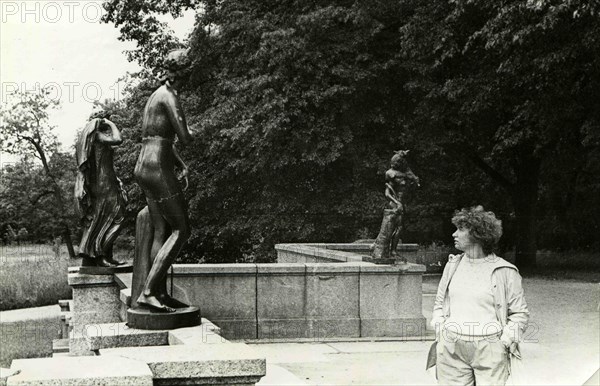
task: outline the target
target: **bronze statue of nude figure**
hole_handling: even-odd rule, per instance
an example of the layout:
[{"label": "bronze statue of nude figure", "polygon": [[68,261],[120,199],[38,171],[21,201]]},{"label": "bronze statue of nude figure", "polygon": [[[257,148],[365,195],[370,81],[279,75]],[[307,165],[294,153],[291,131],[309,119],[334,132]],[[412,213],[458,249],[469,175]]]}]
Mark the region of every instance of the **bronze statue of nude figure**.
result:
[{"label": "bronze statue of nude figure", "polygon": [[190,224],[182,188],[175,172],[175,167],[181,168],[187,189],[187,168],[174,147],[175,136],[183,146],[191,143],[191,137],[176,91],[180,84],[183,72],[188,65],[186,50],[177,50],[169,53],[164,67],[166,71],[162,85],[151,95],[144,109],[142,130],[143,134],[142,148],[134,172],[135,178],[145,194],[148,205],[149,216],[154,230],[150,255],[152,259],[151,267],[140,294],[136,301],[138,305],[165,312],[173,312],[178,308],[184,308],[189,306],[174,299],[166,293],[166,273],[190,235]]}]

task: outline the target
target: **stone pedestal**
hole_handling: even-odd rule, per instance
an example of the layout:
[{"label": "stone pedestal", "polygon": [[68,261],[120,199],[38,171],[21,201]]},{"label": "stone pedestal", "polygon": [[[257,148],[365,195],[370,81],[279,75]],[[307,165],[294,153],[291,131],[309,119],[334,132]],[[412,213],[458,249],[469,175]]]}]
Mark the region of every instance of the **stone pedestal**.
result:
[{"label": "stone pedestal", "polygon": [[195,326],[199,325],[201,319],[199,307],[190,307],[178,309],[174,312],[167,313],[138,307],[140,308],[130,309],[127,312],[127,320],[128,325],[134,328],[149,330],[157,330],[172,329]]},{"label": "stone pedestal", "polygon": [[71,320],[72,330],[69,337],[70,351],[71,355],[94,355],[94,353],[88,350],[85,342],[84,331],[86,325],[92,325],[112,322],[117,323],[121,322],[120,317],[120,305],[119,288],[114,279],[114,275],[90,275],[74,272],[68,274],[68,283],[73,289],[73,300],[71,314]]}]

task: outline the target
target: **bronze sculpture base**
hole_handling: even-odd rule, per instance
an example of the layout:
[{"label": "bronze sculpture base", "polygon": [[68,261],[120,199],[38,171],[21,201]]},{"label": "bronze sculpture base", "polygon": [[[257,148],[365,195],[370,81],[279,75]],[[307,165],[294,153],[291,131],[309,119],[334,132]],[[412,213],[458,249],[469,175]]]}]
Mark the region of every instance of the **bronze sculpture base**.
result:
[{"label": "bronze sculpture base", "polygon": [[376,264],[381,265],[393,265],[396,263],[397,259],[391,258],[376,258],[369,256],[363,256],[363,262],[367,262]]},{"label": "bronze sculpture base", "polygon": [[87,266],[79,266],[79,274],[102,275],[132,272],[133,270],[133,265],[127,264],[128,265],[123,265],[111,267]]},{"label": "bronze sculpture base", "polygon": [[201,324],[200,308],[192,306],[190,307],[177,309],[175,312],[170,313],[162,312],[143,307],[132,308],[127,311],[127,325],[131,328],[150,330],[164,330],[197,326]]}]

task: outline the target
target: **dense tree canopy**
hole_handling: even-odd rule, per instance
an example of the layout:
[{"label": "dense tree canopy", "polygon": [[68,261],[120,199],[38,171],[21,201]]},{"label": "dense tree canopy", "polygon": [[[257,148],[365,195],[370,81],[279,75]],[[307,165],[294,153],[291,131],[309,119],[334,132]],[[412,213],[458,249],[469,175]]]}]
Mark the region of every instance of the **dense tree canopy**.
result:
[{"label": "dense tree canopy", "polygon": [[[168,49],[183,44],[162,29],[154,16],[158,13],[180,14],[184,9],[197,9],[197,25],[188,42],[194,61],[192,74],[181,98],[195,137],[194,144],[183,152],[192,172],[188,195],[193,226],[188,256],[223,261],[238,261],[267,257],[276,242],[313,241],[350,241],[355,238],[374,237],[378,229],[383,201],[383,173],[394,150],[412,148],[410,163],[424,185],[409,198],[405,240],[420,241],[447,240],[451,231],[448,219],[455,208],[480,203],[498,212],[505,223],[505,247],[516,246],[517,262],[523,269],[535,266],[536,241],[547,247],[561,234],[561,247],[591,247],[597,230],[599,146],[600,33],[598,8],[586,1],[413,1],[225,1],[221,2],[109,0],[105,20],[121,28],[122,38],[136,40],[139,48],[130,56],[152,71]],[[154,86],[150,76],[143,76],[122,108],[127,129],[121,168],[131,174],[139,141],[140,111]]]}]

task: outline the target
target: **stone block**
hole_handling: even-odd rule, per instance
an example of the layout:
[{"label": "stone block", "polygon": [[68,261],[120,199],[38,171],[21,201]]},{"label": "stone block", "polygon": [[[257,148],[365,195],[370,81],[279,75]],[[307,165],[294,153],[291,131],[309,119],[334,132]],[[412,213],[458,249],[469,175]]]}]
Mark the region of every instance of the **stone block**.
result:
[{"label": "stone block", "polygon": [[93,356],[97,354],[94,351],[90,350],[88,345],[87,340],[83,334],[82,329],[80,329],[78,333],[71,331],[69,335],[69,356]]},{"label": "stone block", "polygon": [[306,280],[307,305],[306,310],[307,318],[310,322],[308,335],[312,338],[341,337],[360,337],[359,292],[359,281],[360,265],[350,263],[346,264],[331,263],[329,264],[306,264],[307,273]]},{"label": "stone block", "polygon": [[308,337],[308,322],[306,312],[307,305],[306,268],[304,264],[259,264],[257,279],[257,305],[258,339],[267,339],[278,337],[285,338]]},{"label": "stone block", "polygon": [[224,334],[232,333],[231,323],[241,322],[239,331],[234,332],[245,337],[256,338],[256,264],[204,264],[200,265],[194,264],[180,264],[173,267],[174,273],[175,297],[190,304],[200,307],[202,316],[216,323],[222,330]]},{"label": "stone block", "polygon": [[258,330],[258,339],[283,339],[306,338],[311,338],[312,330],[311,321],[303,317],[294,319],[292,318],[268,319],[259,319]]},{"label": "stone block", "polygon": [[60,308],[58,305],[48,306],[6,311],[0,312],[0,366],[9,366],[12,360],[18,358],[43,357],[52,355],[52,341],[61,337],[62,329],[60,315]]},{"label": "stone block", "polygon": [[168,331],[168,345],[179,345],[183,344],[192,345],[223,343],[229,342],[219,334],[221,334],[221,329],[210,321],[211,320],[203,319],[200,326],[181,328]]},{"label": "stone block", "polygon": [[131,295],[131,289],[129,288],[125,288],[120,290],[120,301],[119,316],[121,321],[127,321],[127,311],[129,308]]},{"label": "stone block", "polygon": [[266,374],[266,360],[245,344],[241,343],[224,344],[183,345],[130,348],[121,348],[100,350],[101,357],[122,357],[146,363],[152,372],[155,385],[216,385],[220,384],[235,385],[253,385]]},{"label": "stone block", "polygon": [[417,317],[413,318],[389,318],[383,319],[361,318],[361,336],[368,337],[423,337],[424,340],[427,334],[426,331],[426,319],[423,317]]},{"label": "stone block", "polygon": [[164,330],[145,330],[130,328],[123,322],[119,323],[108,323],[102,324],[86,325],[84,334],[89,350],[93,351],[106,348],[129,347],[152,346],[164,345],[168,344],[168,331]]},{"label": "stone block", "polygon": [[361,267],[360,294],[361,336],[425,336],[425,319],[422,313],[422,278],[420,270],[422,266],[408,264],[408,270],[402,266],[382,266],[378,265]]},{"label": "stone block", "polygon": [[69,283],[73,288],[73,295],[72,324],[76,333],[80,334],[84,325],[114,322],[121,322],[120,313],[121,306],[119,288],[114,280],[113,275],[86,275],[72,272],[69,276]]},{"label": "stone block", "polygon": [[81,274],[77,271],[68,274],[68,284],[73,287],[81,286],[85,286],[87,287],[97,285],[107,285],[115,283],[113,274],[97,275]]},{"label": "stone block", "polygon": [[361,267],[360,292],[360,312],[361,318],[368,319],[384,319],[413,318],[422,317],[422,275],[403,274],[397,266],[384,266],[374,265]]},{"label": "stone block", "polygon": [[146,364],[142,362],[125,358],[113,357],[96,357],[61,357],[37,359],[23,359],[13,361],[11,369],[21,373],[8,378],[7,385],[14,386],[34,385],[38,386],[53,385],[83,386],[104,385],[130,385],[153,386],[152,373]]},{"label": "stone block", "polygon": [[231,340],[256,339],[257,335],[257,320],[253,318],[251,319],[217,319],[215,320],[211,319],[215,324],[219,326],[221,333],[220,335],[226,339]]}]

